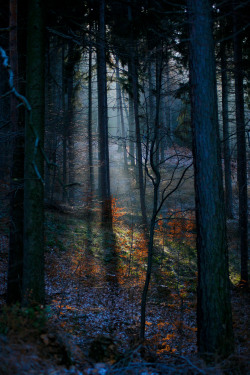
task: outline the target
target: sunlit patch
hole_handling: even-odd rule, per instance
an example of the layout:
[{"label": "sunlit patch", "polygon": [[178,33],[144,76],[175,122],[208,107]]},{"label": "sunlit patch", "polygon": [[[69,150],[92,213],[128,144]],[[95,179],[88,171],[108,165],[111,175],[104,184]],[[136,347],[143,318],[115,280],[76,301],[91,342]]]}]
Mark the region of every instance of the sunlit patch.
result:
[{"label": "sunlit patch", "polygon": [[[74,334],[77,341],[86,340],[101,334],[113,335],[123,342],[124,348],[137,342],[140,328],[140,311],[141,295],[145,280],[148,250],[148,240],[144,233],[135,224],[130,226],[124,222],[125,209],[114,199],[114,219],[113,234],[104,234],[97,221],[90,223],[80,220],[72,221],[70,225],[70,233],[65,231],[65,238],[60,231],[60,240],[66,245],[66,251],[52,251],[47,254],[47,259],[48,276],[50,280],[51,310],[51,319],[57,321],[63,329]],[[182,343],[181,338],[185,330],[186,343],[191,342],[195,348],[196,335],[195,326],[191,323],[195,321],[195,307],[193,290],[196,280],[195,267],[196,255],[190,242],[185,242],[185,230],[192,230],[194,226],[183,224],[188,221],[189,217],[176,216],[176,212],[169,221],[161,220],[157,224],[155,239],[153,273],[149,290],[146,327],[146,339],[160,355],[189,352],[189,348]],[[182,321],[184,325],[178,325],[176,321]]]}]

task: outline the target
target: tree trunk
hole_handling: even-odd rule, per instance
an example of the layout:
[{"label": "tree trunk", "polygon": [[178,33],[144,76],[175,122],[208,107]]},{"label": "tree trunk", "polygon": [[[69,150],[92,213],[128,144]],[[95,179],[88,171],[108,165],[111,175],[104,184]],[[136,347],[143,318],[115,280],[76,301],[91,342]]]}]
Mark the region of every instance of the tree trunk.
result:
[{"label": "tree trunk", "polygon": [[[12,303],[21,302],[22,292],[23,253],[23,199],[24,147],[24,126],[23,109],[17,110],[18,100],[14,95],[11,95],[10,100],[10,109],[12,132],[14,136],[12,147],[13,151],[12,157],[11,180],[10,220],[9,254],[7,288],[7,303],[11,304]],[[10,0],[10,36],[9,40],[10,44],[10,63],[14,78],[14,84],[17,90],[19,90],[18,83],[18,62],[19,58],[18,54],[18,41],[19,35],[17,35],[18,22],[17,17],[17,0]],[[24,53],[23,49],[20,53]],[[19,46],[24,47],[22,46],[19,42]]]},{"label": "tree trunk", "polygon": [[107,101],[107,87],[106,66],[105,49],[106,51],[105,40],[105,0],[101,0],[99,3],[99,26],[98,35],[97,62],[98,91],[98,113],[99,135],[99,188],[102,207],[102,223],[106,226],[110,227],[112,224],[112,214],[111,205],[110,184],[109,159],[108,130],[108,124]]},{"label": "tree trunk", "polygon": [[246,145],[246,143],[244,113],[244,94],[243,81],[242,58],[242,37],[239,31],[241,28],[239,17],[234,8],[233,26],[234,61],[235,92],[236,116],[237,146],[237,177],[239,197],[239,229],[240,241],[241,263],[241,280],[245,282],[248,281],[248,214],[247,179]]},{"label": "tree trunk", "polygon": [[121,89],[119,79],[120,79],[119,66],[119,60],[117,56],[116,59],[116,83],[117,101],[117,105],[119,109],[118,114],[119,117],[120,115],[121,129],[121,135],[122,139],[121,142],[123,150],[124,168],[127,169],[127,156],[126,143],[126,139],[125,128],[123,111],[122,100]]},{"label": "tree trunk", "polygon": [[[138,81],[137,60],[136,62],[137,48],[136,43],[134,43],[133,31],[131,26],[130,35],[130,46],[131,44],[130,51],[130,79],[132,84],[133,102],[133,106],[135,122],[136,149],[136,173],[138,173],[138,177],[140,196],[140,201],[142,217],[143,226],[147,227],[147,218],[145,198],[145,187],[143,177],[142,147],[141,142],[141,134],[139,118],[139,107],[138,109],[139,103]],[[131,24],[132,20],[132,16],[131,5],[129,2],[128,7],[128,20]]]},{"label": "tree trunk", "polygon": [[70,41],[68,52],[70,62],[68,62],[69,65],[67,73],[67,86],[68,94],[67,101],[68,99],[67,110],[67,116],[68,138],[68,172],[69,170],[68,178],[69,184],[73,186],[68,187],[68,196],[70,204],[74,205],[75,201],[75,188],[73,184],[75,183],[75,144],[74,140],[75,136],[74,127],[74,104],[73,106],[74,100],[74,68],[76,61],[74,54],[73,44]]},{"label": "tree trunk", "polygon": [[63,44],[62,49],[61,61],[62,67],[62,75],[61,79],[62,85],[62,94],[61,92],[62,98],[62,113],[61,117],[62,123],[62,134],[63,140],[62,144],[63,148],[63,160],[62,162],[63,166],[62,181],[63,185],[62,198],[63,203],[66,203],[67,197],[67,191],[66,187],[67,183],[67,173],[68,175],[67,166],[67,146],[68,132],[68,128],[69,124],[67,122],[66,110],[65,101],[65,80],[66,82],[65,74],[65,47]]},{"label": "tree trunk", "polygon": [[135,133],[134,116],[133,99],[131,93],[129,93],[129,159],[132,167],[133,166],[134,168],[135,164]]},{"label": "tree trunk", "polygon": [[122,145],[123,141],[122,137],[121,117],[120,106],[120,101],[119,84],[118,77],[119,71],[119,67],[117,67],[117,63],[119,66],[119,61],[117,56],[116,59],[116,99],[117,106],[116,104],[117,112],[117,130],[116,134],[118,146],[117,152],[122,152]]},{"label": "tree trunk", "polygon": [[[93,140],[92,133],[92,44],[90,40],[89,53],[89,65],[88,86],[88,155],[89,173],[89,177],[90,193],[92,196],[94,189],[94,176],[93,155],[93,149],[92,144]],[[92,29],[90,24],[90,35],[91,33],[91,29]]]},{"label": "tree trunk", "polygon": [[158,211],[159,213],[158,197],[159,199],[159,189],[161,181],[161,175],[159,169],[159,161],[155,156],[156,151],[159,147],[158,141],[159,133],[159,122],[160,108],[161,94],[162,72],[162,54],[159,62],[158,60],[158,68],[156,71],[156,94],[157,94],[155,106],[155,117],[154,122],[153,137],[150,150],[150,164],[153,172],[153,176],[151,176],[151,180],[153,183],[153,209],[150,223],[149,234],[148,256],[147,263],[147,270],[145,282],[142,295],[141,308],[141,318],[140,335],[140,339],[144,341],[145,337],[146,306],[148,290],[150,282],[152,271],[153,259],[154,241],[155,227]]},{"label": "tree trunk", "polygon": [[231,168],[230,163],[231,159],[230,155],[229,132],[228,104],[228,88],[227,67],[226,48],[225,43],[222,42],[220,47],[221,59],[221,72],[222,94],[222,106],[223,128],[223,152],[224,156],[225,184],[225,199],[226,213],[228,218],[233,218],[232,193]]},{"label": "tree trunk", "polygon": [[135,61],[133,48],[132,46],[131,53],[131,62],[132,84],[133,89],[134,111],[135,120],[136,134],[136,156],[137,154],[136,161],[137,165],[136,167],[138,171],[139,188],[140,194],[140,201],[141,209],[143,224],[147,227],[147,218],[145,198],[145,188],[143,178],[143,167],[142,154],[141,135],[139,118],[138,99],[138,80],[137,67]]},{"label": "tree trunk", "polygon": [[217,106],[215,63],[210,0],[187,0],[190,28],[190,71],[193,139],[193,148],[195,171],[196,212],[197,228],[198,276],[197,324],[198,328],[198,350],[202,355],[209,354],[213,356],[228,356],[233,350],[233,336],[229,285],[225,211],[224,204],[222,171],[220,159],[220,149]]},{"label": "tree trunk", "polygon": [[23,279],[23,305],[36,304],[43,304],[45,299],[44,278],[44,210],[43,206],[44,192],[43,184],[44,166],[44,160],[40,148],[43,147],[44,135],[44,105],[45,107],[44,94],[45,79],[44,72],[45,59],[44,36],[44,26],[43,3],[39,0],[29,0],[28,5],[27,53],[27,96],[32,108],[31,112],[27,117],[25,132],[25,172],[24,195],[24,256]]}]

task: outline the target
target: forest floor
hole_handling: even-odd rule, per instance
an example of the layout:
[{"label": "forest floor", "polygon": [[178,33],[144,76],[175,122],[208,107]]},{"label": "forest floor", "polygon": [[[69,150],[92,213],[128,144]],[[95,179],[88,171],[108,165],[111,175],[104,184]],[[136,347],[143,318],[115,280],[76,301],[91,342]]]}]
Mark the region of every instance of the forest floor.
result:
[{"label": "forest floor", "polygon": [[[228,222],[231,289],[235,343],[235,354],[225,361],[220,361],[215,365],[208,366],[197,356],[196,337],[196,282],[197,278],[194,223],[192,183],[190,171],[180,192],[173,196],[164,209],[169,218],[167,226],[160,220],[156,228],[155,249],[152,280],[149,291],[146,316],[146,342],[142,345],[139,340],[141,294],[144,282],[147,256],[147,242],[138,222],[138,209],[135,205],[137,192],[135,180],[127,178],[128,174],[121,171],[115,155],[112,160],[113,186],[113,231],[104,231],[100,224],[98,203],[86,199],[81,207],[47,210],[45,226],[46,253],[46,307],[23,309],[16,305],[11,308],[5,306],[8,253],[8,240],[7,231],[0,234],[0,304],[2,311],[0,318],[0,375],[44,374],[48,375],[135,374],[141,375],[166,374],[248,374],[250,356],[248,315],[250,310],[249,289],[239,286],[239,258],[236,220]],[[132,198],[128,191],[135,192]],[[175,162],[172,156],[169,161]]]}]

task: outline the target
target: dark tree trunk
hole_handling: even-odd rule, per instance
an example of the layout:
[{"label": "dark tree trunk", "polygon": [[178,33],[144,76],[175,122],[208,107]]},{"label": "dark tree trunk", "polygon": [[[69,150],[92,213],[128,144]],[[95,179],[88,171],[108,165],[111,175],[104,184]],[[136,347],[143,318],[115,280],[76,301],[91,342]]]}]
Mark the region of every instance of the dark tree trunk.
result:
[{"label": "dark tree trunk", "polygon": [[116,104],[117,112],[117,132],[116,132],[118,147],[117,151],[122,153],[122,145],[123,141],[122,136],[121,117],[120,105],[119,86],[118,76],[119,72],[119,67],[117,67],[117,63],[119,66],[119,60],[117,56],[116,61],[116,100],[117,106]]},{"label": "dark tree trunk", "polygon": [[99,3],[99,22],[98,37],[97,60],[98,93],[98,113],[99,135],[99,188],[102,207],[102,223],[108,227],[112,225],[112,213],[111,206],[110,183],[109,160],[108,128],[107,98],[107,88],[106,65],[105,50],[106,52],[105,39],[105,0],[101,0]]},{"label": "dark tree trunk", "polygon": [[135,133],[134,116],[133,99],[131,93],[129,93],[129,135],[129,159],[132,167],[133,166],[134,168],[135,164]]},{"label": "dark tree trunk", "polygon": [[132,46],[131,53],[131,62],[132,84],[133,91],[134,109],[135,122],[136,142],[136,156],[137,154],[136,161],[137,165],[136,166],[138,173],[139,186],[140,196],[140,201],[141,209],[143,224],[147,227],[147,218],[145,198],[145,189],[143,177],[143,166],[142,153],[141,134],[139,118],[138,97],[138,80],[137,67],[135,61],[134,52]]},{"label": "dark tree trunk", "polygon": [[68,172],[67,167],[67,152],[68,130],[68,126],[66,113],[65,92],[66,85],[65,70],[65,47],[63,44],[62,49],[61,61],[62,67],[62,75],[61,79],[62,85],[62,94],[61,92],[62,98],[62,116],[61,114],[62,123],[63,135],[62,133],[63,139],[63,176],[62,180],[63,186],[62,197],[62,201],[65,203],[67,199],[67,191],[66,187],[67,183],[67,176]]},{"label": "dark tree trunk", "polygon": [[223,152],[224,156],[225,184],[225,199],[226,213],[228,218],[233,218],[232,193],[231,168],[230,163],[231,159],[230,155],[229,132],[229,128],[228,105],[228,84],[227,69],[227,65],[226,48],[225,43],[222,42],[220,47],[221,59],[221,72],[222,94],[222,106],[223,128]]},{"label": "dark tree trunk", "polygon": [[233,336],[229,285],[225,211],[224,204],[222,171],[220,159],[220,149],[217,107],[215,63],[210,0],[187,0],[190,28],[190,71],[193,141],[193,149],[195,168],[195,182],[196,206],[198,266],[198,290],[197,313],[198,335],[198,349],[201,355],[210,354],[216,356],[226,356],[233,352]]},{"label": "dark tree trunk", "polygon": [[[24,118],[23,107],[18,112],[18,99],[13,95],[10,96],[10,118],[12,129],[12,133],[14,136],[12,147],[13,151],[12,159],[11,180],[10,222],[9,260],[8,265],[7,296],[7,303],[12,303],[21,302],[22,292],[23,253],[23,193],[24,153]],[[10,0],[10,53],[9,51],[11,68],[14,75],[14,85],[19,92],[20,88],[18,85],[18,60],[20,60],[18,53],[18,39],[19,41],[19,47],[24,48],[20,35],[17,35],[18,23],[18,17],[20,20],[21,16],[17,16],[17,0]],[[23,48],[20,53],[24,54]]]},{"label": "dark tree trunk", "polygon": [[[131,26],[130,33],[130,65],[129,63],[130,71],[130,79],[132,86],[133,101],[133,105],[135,124],[136,151],[136,173],[138,173],[138,177],[140,197],[140,201],[143,225],[147,228],[147,218],[145,198],[145,188],[143,176],[143,165],[142,154],[141,133],[139,117],[139,99],[138,82],[137,55],[137,46],[134,41],[133,30]],[[132,20],[132,14],[131,5],[129,2],[128,7],[128,20],[131,24]]]},{"label": "dark tree trunk", "polygon": [[[89,175],[89,179],[90,193],[92,196],[94,189],[94,175],[93,154],[93,149],[92,142],[93,144],[92,127],[92,44],[90,40],[89,53],[89,65],[88,86],[88,153]],[[90,34],[92,29],[90,24]]]},{"label": "dark tree trunk", "polygon": [[67,110],[67,123],[68,133],[67,131],[68,137],[67,136],[68,144],[68,181],[70,186],[68,189],[68,196],[70,204],[74,204],[75,200],[75,189],[74,185],[75,181],[75,144],[74,140],[75,136],[74,127],[74,104],[73,106],[74,100],[74,68],[76,61],[76,56],[74,55],[74,51],[72,42],[70,42],[68,52],[69,58],[67,76],[67,90],[68,94],[67,101],[68,99]]},{"label": "dark tree trunk", "polygon": [[240,19],[234,8],[233,27],[234,35],[233,39],[234,49],[234,61],[235,91],[236,117],[237,143],[237,177],[239,197],[239,229],[240,241],[241,263],[241,280],[246,282],[248,279],[248,208],[247,185],[247,173],[246,150],[246,137],[245,132],[244,109],[244,95],[243,80],[242,57],[242,35],[238,32],[241,28]]},{"label": "dark tree trunk", "polygon": [[45,299],[44,270],[44,209],[43,205],[44,195],[43,179],[44,173],[44,159],[40,148],[43,147],[44,135],[44,111],[45,103],[44,99],[45,77],[44,73],[45,59],[44,36],[44,26],[43,3],[39,0],[29,0],[28,5],[27,53],[27,97],[31,105],[31,112],[28,114],[25,129],[25,167],[24,200],[24,256],[23,279],[23,305],[36,304],[43,304]]},{"label": "dark tree trunk", "polygon": [[161,56],[157,70],[156,79],[156,90],[155,117],[154,122],[153,137],[150,150],[150,164],[153,172],[153,176],[151,176],[151,180],[153,183],[153,209],[151,218],[150,222],[149,235],[148,256],[147,263],[147,269],[145,282],[142,295],[141,308],[141,318],[140,333],[140,337],[144,342],[145,336],[146,309],[147,296],[152,272],[153,258],[154,242],[155,226],[157,217],[159,210],[160,205],[158,204],[159,198],[159,189],[161,181],[161,175],[159,169],[159,161],[155,156],[156,152],[159,147],[158,141],[159,133],[159,120],[160,108],[161,92],[162,70],[162,54]]}]

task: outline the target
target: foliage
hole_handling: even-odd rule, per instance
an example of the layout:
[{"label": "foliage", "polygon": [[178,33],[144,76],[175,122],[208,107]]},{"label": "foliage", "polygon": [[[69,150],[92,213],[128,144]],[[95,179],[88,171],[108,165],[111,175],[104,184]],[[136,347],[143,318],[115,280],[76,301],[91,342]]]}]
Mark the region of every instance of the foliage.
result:
[{"label": "foliage", "polygon": [[39,333],[42,332],[46,324],[48,316],[49,308],[43,306],[27,307],[21,307],[20,304],[15,304],[10,306],[4,305],[1,312],[0,317],[0,333],[5,334],[12,332],[21,332],[26,330],[30,330],[35,331]]}]

